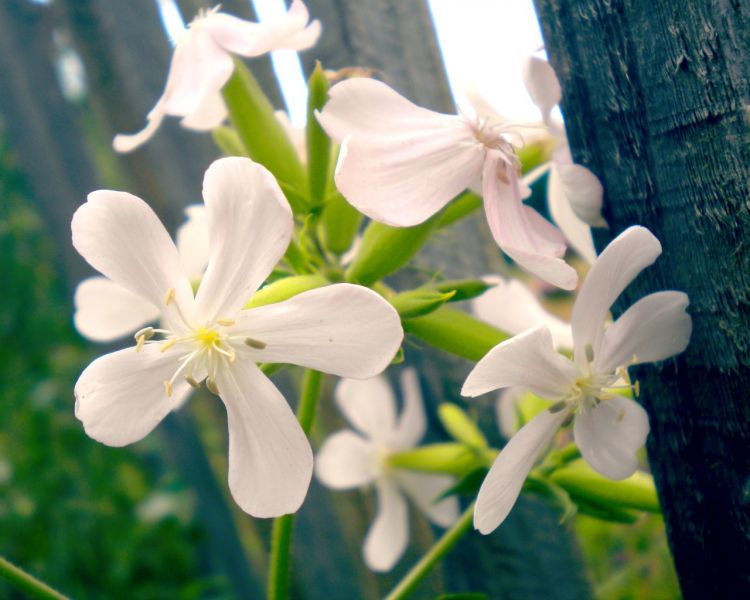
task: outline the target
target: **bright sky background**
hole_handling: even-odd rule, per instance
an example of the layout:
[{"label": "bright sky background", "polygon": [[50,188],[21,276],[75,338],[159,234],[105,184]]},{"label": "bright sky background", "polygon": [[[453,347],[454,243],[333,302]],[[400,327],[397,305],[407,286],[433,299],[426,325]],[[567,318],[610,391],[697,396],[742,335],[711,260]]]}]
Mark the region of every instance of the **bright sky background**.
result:
[{"label": "bright sky background", "polygon": [[[542,46],[541,35],[531,0],[428,0],[433,17],[451,88],[458,106],[465,107],[464,90],[476,90],[503,115],[511,120],[534,121],[540,116],[525,90],[521,77],[521,69],[524,58]],[[299,126],[304,125],[306,114],[306,87],[298,55],[293,51],[284,50],[272,53],[272,60],[292,123]],[[250,0],[260,21],[274,18],[285,11],[284,0]],[[183,26],[173,0],[157,0],[160,6],[165,29],[172,32]],[[182,15],[189,20],[193,15]]]}]

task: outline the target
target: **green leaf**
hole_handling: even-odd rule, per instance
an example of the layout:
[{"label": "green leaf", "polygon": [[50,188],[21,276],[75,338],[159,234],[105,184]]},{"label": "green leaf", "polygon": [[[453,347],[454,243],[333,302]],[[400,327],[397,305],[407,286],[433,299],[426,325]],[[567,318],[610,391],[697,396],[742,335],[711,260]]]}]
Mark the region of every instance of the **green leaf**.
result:
[{"label": "green leaf", "polygon": [[473,361],[478,361],[492,348],[511,336],[461,311],[444,306],[426,316],[405,320],[403,324],[404,330],[435,347]]},{"label": "green leaf", "polygon": [[346,280],[364,285],[370,285],[391,274],[398,270],[408,263],[424,244],[437,224],[437,219],[434,217],[415,227],[396,228],[373,221],[365,229],[360,247],[355,258],[346,273]]},{"label": "green leaf", "polygon": [[550,480],[575,496],[588,501],[606,505],[613,505],[621,507],[659,513],[660,507],[653,479],[649,474],[639,471],[627,479],[619,481],[613,481],[597,473],[581,458],[566,464],[549,475]]},{"label": "green leaf", "polygon": [[213,129],[212,134],[214,141],[221,151],[227,156],[249,157],[249,154],[236,130],[230,127],[224,126],[220,126]]},{"label": "green leaf", "polygon": [[222,91],[231,122],[251,158],[268,168],[278,180],[299,191],[307,189],[304,171],[294,146],[282,126],[274,115],[274,108],[249,70],[242,61],[235,59],[234,73]]},{"label": "green leaf", "polygon": [[443,594],[435,598],[435,600],[489,600],[489,596],[485,593],[473,592],[462,592],[464,593],[459,593]]},{"label": "green leaf", "polygon": [[340,193],[336,192],[324,205],[321,221],[321,237],[326,248],[336,254],[342,254],[349,250],[356,235],[363,218],[362,214],[349,204]]},{"label": "green leaf", "polygon": [[301,275],[284,278],[263,287],[259,290],[245,306],[245,308],[252,308],[284,301],[302,292],[306,291],[327,285],[328,281],[323,277],[319,275],[311,274],[313,275]]},{"label": "green leaf", "polygon": [[442,281],[435,284],[435,289],[442,292],[454,291],[455,293],[449,302],[463,301],[472,299],[481,295],[489,289],[497,284],[486,282],[480,279],[466,279],[464,280],[454,280]]},{"label": "green leaf", "polygon": [[482,197],[472,192],[468,191],[460,195],[448,204],[444,210],[440,214],[438,224],[439,229],[445,227],[464,218],[482,206]]},{"label": "green leaf", "polygon": [[325,197],[328,184],[329,168],[331,153],[331,140],[319,124],[315,116],[316,111],[322,109],[328,98],[329,83],[318,61],[316,65],[308,81],[308,93],[306,139],[308,178],[310,197],[315,205],[322,204]]},{"label": "green leaf", "polygon": [[432,290],[417,289],[397,294],[390,299],[391,303],[400,315],[402,319],[406,319],[420,316],[428,314],[434,311],[452,298],[454,292],[443,293]]},{"label": "green leaf", "polygon": [[578,508],[579,513],[604,521],[618,523],[632,523],[638,520],[639,514],[631,510],[625,509],[612,505],[605,505],[594,502],[590,502],[571,493],[571,498]]},{"label": "green leaf", "polygon": [[447,431],[455,440],[474,448],[484,449],[488,447],[486,439],[476,424],[458,405],[451,403],[441,403],[438,408],[438,415],[443,425]]},{"label": "green leaf", "polygon": [[462,444],[452,443],[439,443],[422,446],[415,449],[393,454],[388,459],[391,466],[423,472],[438,473],[445,473],[457,476],[461,476],[483,465],[483,459],[480,454]]}]

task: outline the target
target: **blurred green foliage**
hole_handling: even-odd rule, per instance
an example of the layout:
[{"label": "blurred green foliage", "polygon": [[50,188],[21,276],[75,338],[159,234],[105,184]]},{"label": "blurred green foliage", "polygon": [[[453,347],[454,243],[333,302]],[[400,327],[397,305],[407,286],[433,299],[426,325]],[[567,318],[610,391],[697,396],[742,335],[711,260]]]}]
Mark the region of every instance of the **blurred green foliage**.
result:
[{"label": "blurred green foliage", "polygon": [[[0,294],[0,526],[0,553],[63,592],[77,598],[171,598],[226,597],[225,581],[210,576],[201,553],[203,535],[193,515],[193,494],[161,463],[157,438],[127,449],[108,448],[88,438],[73,413],[73,383],[92,356],[72,329],[70,308],[65,285],[56,269],[55,250],[45,235],[44,223],[24,192],[23,182],[13,169],[8,151],[0,138],[0,270],[3,279]],[[0,578],[0,598],[15,598]]]}]

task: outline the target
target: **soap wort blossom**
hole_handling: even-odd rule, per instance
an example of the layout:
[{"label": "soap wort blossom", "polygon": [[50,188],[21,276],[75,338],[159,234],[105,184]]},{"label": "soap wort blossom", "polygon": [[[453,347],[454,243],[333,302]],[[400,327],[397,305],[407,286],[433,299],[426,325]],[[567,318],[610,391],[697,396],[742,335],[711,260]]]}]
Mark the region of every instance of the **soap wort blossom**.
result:
[{"label": "soap wort blossom", "polygon": [[136,345],[98,358],[85,369],[75,386],[76,413],[89,436],[110,446],[121,446],[141,440],[203,380],[210,391],[220,396],[227,410],[229,435],[229,488],[240,507],[253,516],[270,517],[297,511],[305,496],[314,466],[309,443],[285,399],[255,363],[290,363],[346,377],[368,378],[384,370],[400,345],[403,334],[397,312],[377,294],[360,286],[340,284],[304,292],[284,302],[250,309],[243,308],[283,255],[292,236],[293,220],[289,206],[273,176],[263,167],[245,158],[227,158],[215,161],[206,172],[203,187],[209,243],[208,266],[195,296],[179,253],[160,221],[144,201],[128,193],[104,190],[93,192],[72,218],[73,245],[85,259],[111,281],[160,309],[160,327],[146,327],[135,334]]},{"label": "soap wort blossom", "polygon": [[[157,321],[161,313],[160,307],[104,277],[96,276],[83,280],[76,289],[74,300],[75,309],[74,324],[79,333],[90,340],[98,342],[111,342],[129,334],[133,334],[146,325]],[[185,274],[194,284],[199,282],[207,265],[209,248],[205,206],[201,205],[190,205],[185,210],[187,220],[176,232],[176,245]]]},{"label": "soap wort blossom", "polygon": [[491,122],[481,117],[441,114],[415,105],[383,83],[372,79],[357,78],[341,82],[330,88],[329,100],[317,117],[325,131],[341,145],[335,176],[336,185],[347,200],[370,218],[395,227],[413,226],[423,222],[443,208],[452,198],[481,179],[486,216],[493,237],[502,250],[527,271],[565,289],[574,289],[578,279],[575,270],[563,261],[566,248],[563,235],[549,222],[522,201],[531,192],[521,182],[515,144],[521,140],[518,130],[513,124]]},{"label": "soap wort blossom", "polygon": [[325,485],[334,489],[350,489],[373,484],[377,494],[377,515],[366,536],[363,550],[365,562],[370,569],[381,572],[390,570],[396,563],[408,544],[409,522],[405,496],[410,498],[432,522],[446,528],[458,519],[459,507],[456,498],[452,497],[436,502],[438,496],[455,482],[450,476],[418,473],[393,467],[388,463],[389,454],[414,448],[425,434],[426,423],[417,375],[413,369],[405,369],[402,373],[403,410],[400,417],[396,418],[395,397],[384,376],[362,381],[347,379],[341,381],[336,389],[335,398],[338,407],[355,430],[342,430],[332,435],[325,441],[316,458],[315,470],[317,478]]},{"label": "soap wort blossom", "polygon": [[201,12],[174,41],[175,46],[164,91],[147,116],[147,126],[133,135],[118,134],[114,139],[113,146],[117,152],[130,152],[149,140],[158,129],[165,116],[182,116],[181,124],[186,128],[203,131],[213,129],[223,122],[228,114],[220,92],[231,76],[234,69],[232,54],[248,57],[255,57],[279,49],[303,50],[314,45],[320,34],[320,24],[317,20],[309,23],[309,13],[302,0],[294,0],[288,12],[274,20],[261,23],[251,22],[220,12],[218,7]]},{"label": "soap wort blossom", "polygon": [[493,464],[479,491],[474,516],[474,526],[485,535],[500,525],[513,507],[525,479],[540,454],[551,442],[556,432],[570,417],[574,417],[574,437],[583,457],[594,470],[611,479],[625,479],[637,469],[636,451],[644,445],[649,429],[647,414],[638,403],[617,393],[617,380],[627,378],[625,366],[662,360],[681,352],[687,347],[692,327],[690,317],[685,311],[689,301],[685,293],[674,291],[657,292],[646,296],[634,304],[609,326],[605,324],[610,307],[628,284],[661,254],[661,244],[646,228],[636,226],[628,229],[610,243],[594,263],[576,299],[572,320],[574,355],[573,361],[555,352],[549,328],[544,326],[514,337],[493,348],[471,371],[462,389],[462,395],[475,396],[500,388],[519,386],[555,403],[551,407],[535,417],[510,440]]}]

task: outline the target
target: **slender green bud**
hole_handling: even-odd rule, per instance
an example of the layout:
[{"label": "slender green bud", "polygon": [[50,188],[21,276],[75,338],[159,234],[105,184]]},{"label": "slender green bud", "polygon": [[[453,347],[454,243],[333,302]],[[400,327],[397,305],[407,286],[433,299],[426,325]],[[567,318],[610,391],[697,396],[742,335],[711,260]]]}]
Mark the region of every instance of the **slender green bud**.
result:
[{"label": "slender green bud", "polygon": [[323,210],[321,220],[321,237],[326,248],[336,254],[342,254],[349,251],[363,218],[362,214],[346,201],[340,193],[336,192],[326,203]]},{"label": "slender green bud", "polygon": [[450,301],[455,292],[442,293],[434,290],[424,289],[418,289],[400,293],[392,297],[390,301],[401,317],[403,319],[414,318],[428,314],[436,310],[446,302]]},{"label": "slender green bud", "polygon": [[438,415],[443,425],[451,437],[460,442],[470,447],[482,449],[488,446],[486,439],[474,421],[458,405],[451,403],[441,403],[438,409]]},{"label": "slender green bud", "polygon": [[245,306],[245,308],[252,308],[284,301],[300,293],[327,285],[327,280],[323,277],[319,275],[299,275],[280,279],[260,289]]},{"label": "slender green bud", "polygon": [[439,282],[434,286],[438,291],[443,292],[455,291],[455,293],[450,302],[469,300],[481,295],[489,289],[497,284],[486,282],[480,279],[467,279],[465,280],[452,280]]},{"label": "slender green bud", "polygon": [[455,443],[438,443],[419,447],[415,449],[393,454],[389,458],[389,465],[396,467],[423,472],[452,474],[450,475],[461,476],[485,465],[482,457],[463,444]]},{"label": "slender green bud", "polygon": [[223,153],[227,156],[249,157],[249,154],[236,130],[227,126],[219,126],[212,130],[212,136],[216,144]]},{"label": "slender green bud", "polygon": [[314,114],[325,106],[328,96],[329,83],[319,62],[318,61],[308,81],[308,93],[306,139],[308,179],[310,197],[314,205],[321,205],[325,198],[328,185],[330,160],[331,156],[331,140],[319,124]]}]

